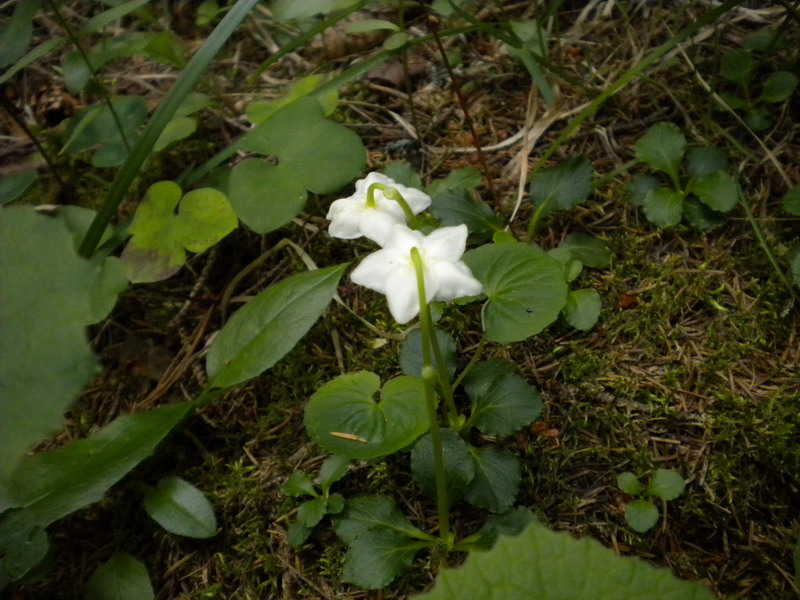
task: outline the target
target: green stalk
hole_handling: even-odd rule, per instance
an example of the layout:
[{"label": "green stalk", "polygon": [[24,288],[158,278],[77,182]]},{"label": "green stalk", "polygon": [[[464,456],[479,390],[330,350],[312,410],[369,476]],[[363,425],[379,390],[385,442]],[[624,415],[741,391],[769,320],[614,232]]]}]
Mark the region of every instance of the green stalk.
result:
[{"label": "green stalk", "polygon": [[111,221],[143,164],[150,154],[158,138],[184,99],[192,90],[217,54],[258,0],[238,0],[210,35],[204,44],[192,58],[153,115],[145,127],[113,181],[105,202],[96,215],[81,243],[79,253],[86,258],[91,256],[108,224]]},{"label": "green stalk", "polygon": [[436,377],[436,371],[432,365],[431,346],[431,340],[434,334],[430,312],[426,297],[422,259],[417,248],[413,247],[410,252],[412,263],[416,272],[417,288],[420,305],[420,318],[422,334],[423,367],[422,376],[431,430],[431,436],[433,445],[435,474],[437,493],[437,504],[440,526],[440,538],[447,548],[451,548],[453,541],[449,525],[449,509],[447,495],[443,453],[442,437],[438,422],[434,388]]},{"label": "green stalk", "polygon": [[395,188],[379,183],[375,183],[370,185],[367,191],[366,205],[373,209],[377,204],[374,196],[376,189],[382,191],[385,198],[397,202],[402,209],[407,220],[408,225],[412,229],[419,229],[419,225],[416,216],[407,202]]}]

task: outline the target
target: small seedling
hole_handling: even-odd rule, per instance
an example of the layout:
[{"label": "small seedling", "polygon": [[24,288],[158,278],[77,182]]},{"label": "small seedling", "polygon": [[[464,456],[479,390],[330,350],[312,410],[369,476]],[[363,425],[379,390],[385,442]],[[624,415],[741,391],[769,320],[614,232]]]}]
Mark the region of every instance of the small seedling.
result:
[{"label": "small seedling", "polygon": [[673,500],[681,495],[685,487],[685,483],[680,473],[675,470],[657,469],[651,476],[646,487],[633,472],[623,472],[617,476],[617,485],[620,490],[636,498],[629,503],[625,512],[625,519],[632,528],[639,533],[643,533],[654,527],[658,520],[659,516],[658,508],[650,498],[655,497],[665,501]]},{"label": "small seedling", "polygon": [[337,493],[331,494],[330,489],[333,484],[341,479],[347,472],[349,465],[349,460],[343,456],[333,455],[324,461],[320,469],[317,487],[314,483],[310,475],[303,471],[295,471],[286,482],[283,487],[284,494],[296,498],[310,495],[313,499],[304,502],[298,507],[297,520],[290,527],[288,533],[288,543],[294,547],[299,547],[305,542],[317,524],[323,519],[326,514],[334,515],[339,513],[343,510],[345,503],[344,497]]},{"label": "small seedling", "polygon": [[[656,176],[645,174],[635,175],[628,187],[632,203],[643,208],[647,219],[652,223],[661,227],[678,225],[684,216],[690,224],[700,229],[707,229],[722,223],[725,214],[732,210],[740,198],[740,188],[735,178],[725,172],[728,167],[727,159],[720,149],[713,147],[694,147],[687,152],[687,142],[681,130],[672,123],[662,122],[652,126],[637,143],[635,148],[636,158],[654,170],[667,175],[671,185],[665,186]],[[685,162],[685,171],[681,168]]]}]

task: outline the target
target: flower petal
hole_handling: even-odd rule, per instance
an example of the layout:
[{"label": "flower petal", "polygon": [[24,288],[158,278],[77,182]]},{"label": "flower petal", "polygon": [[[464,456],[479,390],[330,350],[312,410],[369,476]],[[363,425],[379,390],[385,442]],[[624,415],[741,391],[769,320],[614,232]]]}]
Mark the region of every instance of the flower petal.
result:
[{"label": "flower petal", "polygon": [[391,234],[385,245],[386,248],[390,248],[407,256],[410,262],[410,251],[412,247],[422,248],[425,237],[421,232],[413,230],[402,224],[395,224],[392,229]]},{"label": "flower petal", "polygon": [[406,323],[419,313],[420,308],[416,282],[416,275],[413,267],[405,267],[401,265],[396,265],[388,271],[388,282],[386,294],[389,310],[396,321],[401,324]]},{"label": "flower petal", "polygon": [[331,217],[331,211],[328,217],[331,221],[328,231],[331,236],[342,239],[353,239],[362,236],[360,211],[355,210],[340,210],[335,216]]},{"label": "flower petal", "polygon": [[438,259],[450,261],[457,261],[463,254],[465,249],[468,232],[466,225],[462,224],[457,226],[445,227],[439,228],[428,235],[425,239],[422,246],[428,256]]},{"label": "flower petal", "polygon": [[438,289],[433,300],[445,301],[466,296],[473,296],[482,293],[482,285],[478,280],[474,278],[468,267],[463,262],[437,261],[431,267],[435,271],[438,281]]},{"label": "flower petal", "polygon": [[375,252],[365,257],[357,267],[351,272],[350,277],[353,282],[383,294],[387,294],[387,274],[393,266],[392,259],[395,255],[393,251],[383,249]]},{"label": "flower petal", "polygon": [[404,217],[401,213],[399,221],[396,215],[377,209],[364,209],[359,212],[359,227],[360,235],[363,235],[381,246],[385,246],[392,232],[394,225],[398,224],[403,225],[405,221]]}]

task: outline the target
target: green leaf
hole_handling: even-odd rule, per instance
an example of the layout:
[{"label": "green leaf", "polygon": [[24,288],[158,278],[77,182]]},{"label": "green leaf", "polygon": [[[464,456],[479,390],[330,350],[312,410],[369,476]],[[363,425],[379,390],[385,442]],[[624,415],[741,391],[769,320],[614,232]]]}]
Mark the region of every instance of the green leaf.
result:
[{"label": "green leaf", "polygon": [[786,213],[796,216],[800,216],[800,185],[797,185],[790,190],[789,190],[782,200],[783,208]]},{"label": "green leaf", "polygon": [[678,580],[669,570],[654,567],[639,558],[620,557],[591,538],[575,539],[568,533],[556,533],[537,523],[533,523],[517,537],[501,537],[490,552],[471,554],[460,568],[442,570],[432,591],[412,598],[412,600],[518,600],[522,599],[551,600],[686,600],[713,600],[714,595],[700,584]]},{"label": "green leaf", "polygon": [[521,463],[515,454],[504,448],[490,445],[479,449],[470,448],[474,463],[474,476],[469,484],[465,494],[465,499],[473,505],[495,513],[506,512],[513,504],[517,495],[521,478]]},{"label": "green leaf", "polygon": [[532,522],[536,521],[536,517],[528,508],[522,507],[518,507],[503,514],[491,516],[475,536],[477,538],[471,545],[475,548],[481,550],[490,550],[501,535],[506,536],[514,536],[518,535],[528,527]]},{"label": "green leaf", "polygon": [[85,600],[150,600],[155,598],[151,583],[145,566],[138,560],[126,553],[117,553],[107,562],[97,569],[87,582],[84,594]]},{"label": "green leaf", "polygon": [[272,366],[294,347],[326,309],[332,298],[339,280],[347,264],[297,274],[269,287],[237,312],[224,326],[210,348],[207,360],[207,367],[212,387],[232,386],[257,376]]},{"label": "green leaf", "polygon": [[706,230],[720,225],[725,222],[726,218],[725,214],[713,210],[703,203],[694,197],[690,196],[684,203],[683,210],[683,215],[688,222],[694,227],[701,230]]},{"label": "green leaf", "polygon": [[340,124],[326,119],[319,103],[311,97],[302,97],[277,111],[272,117],[257,126],[242,138],[241,145],[244,149],[277,159],[277,166],[256,158],[244,161],[233,168],[230,181],[231,201],[239,217],[246,225],[259,233],[266,233],[285,225],[303,209],[307,189],[320,195],[335,192],[355,178],[365,165],[365,149],[358,135]]},{"label": "green leaf", "polygon": [[172,31],[165,31],[153,35],[143,49],[145,55],[154,60],[180,68],[186,67],[186,54],[179,40]]},{"label": "green leaf", "polygon": [[382,30],[395,31],[400,31],[400,27],[393,23],[382,19],[362,19],[360,20],[352,21],[345,24],[344,31],[349,34],[359,34]]},{"label": "green leaf", "polygon": [[589,234],[575,233],[568,236],[558,247],[568,250],[571,255],[585,265],[594,268],[608,268],[611,264],[612,254],[606,242]]},{"label": "green leaf", "polygon": [[762,108],[761,108],[750,111],[744,118],[746,124],[754,131],[758,132],[767,130],[772,125],[773,121],[769,111]]},{"label": "green leaf", "polygon": [[521,47],[506,46],[510,55],[516,57],[526,67],[546,104],[551,106],[554,102],[554,94],[541,66],[535,57],[545,58],[547,51],[547,38],[539,22],[535,20],[526,21],[511,21],[511,28],[514,34],[523,42]]},{"label": "green leaf", "polygon": [[63,221],[36,214],[30,206],[11,206],[0,210],[0,287],[2,294],[0,305],[0,321],[2,328],[0,341],[0,484],[30,448],[61,428],[63,413],[96,372],[97,364],[86,338],[85,327],[103,319],[112,308],[118,295],[127,284],[117,258],[90,261],[77,257],[70,232]]},{"label": "green leaf", "polygon": [[173,275],[186,261],[185,251],[202,252],[223,238],[237,226],[238,221],[224,193],[212,188],[204,188],[192,191],[182,196],[182,189],[173,181],[162,181],[149,186],[144,200],[139,206],[129,229],[133,236],[121,255],[129,279],[134,283],[159,281]]},{"label": "green leaf", "polygon": [[42,58],[51,54],[67,40],[64,38],[55,38],[43,42],[31,50],[0,75],[0,85],[4,84],[20,71]]},{"label": "green leaf", "polygon": [[720,76],[737,85],[744,90],[749,88],[753,78],[757,65],[752,53],[746,50],[733,50],[723,55],[721,59],[720,70]]},{"label": "green leaf", "polygon": [[548,251],[548,255],[552,257],[562,265],[565,280],[568,282],[572,282],[579,276],[583,269],[583,263],[572,255],[568,248],[557,247]]},{"label": "green leaf", "polygon": [[794,581],[796,586],[800,588],[800,539],[799,537],[794,551],[794,568],[795,572]]},{"label": "green leaf", "polygon": [[8,499],[8,507],[24,507],[29,509],[37,524],[43,527],[75,511],[101,499],[109,488],[136,466],[153,453],[158,444],[194,409],[194,401],[162,406],[154,410],[133,415],[121,415],[101,430],[87,438],[74,440],[57,449],[25,458],[9,479],[5,494],[0,489],[0,496]]},{"label": "green leaf", "polygon": [[320,484],[323,491],[327,492],[330,488],[332,484],[338,481],[345,476],[348,470],[350,462],[347,457],[338,455],[332,455],[324,461],[320,469]]},{"label": "green leaf", "polygon": [[149,489],[144,498],[144,505],[148,514],[167,531],[181,536],[204,539],[215,536],[217,532],[217,523],[211,504],[202,492],[187,481],[174,477],[162,479],[155,488]]},{"label": "green leaf", "polygon": [[[296,81],[291,87],[287,94],[277,99],[268,101],[258,100],[251,102],[245,109],[246,117],[255,125],[265,122],[279,110],[301,98],[308,96],[324,83],[324,77],[320,75],[310,75]],[[338,91],[335,90],[318,99],[325,115],[330,115],[335,109],[338,103]]]},{"label": "green leaf", "polygon": [[86,22],[81,29],[81,34],[87,34],[97,32],[126,15],[149,2],[151,0],[130,0],[123,3],[96,14]]},{"label": "green leaf", "polygon": [[298,520],[289,527],[287,534],[287,540],[290,546],[297,548],[304,544],[313,531],[313,528],[308,527]]},{"label": "green leaf", "polygon": [[391,161],[385,165],[381,172],[398,183],[405,186],[418,189],[422,189],[422,181],[420,176],[408,162],[404,161]]},{"label": "green leaf", "polygon": [[[446,491],[448,503],[452,505],[463,497],[468,485],[475,475],[475,467],[467,445],[456,431],[449,429],[441,429]],[[434,499],[438,498],[435,471],[435,463],[432,436],[429,432],[417,441],[411,453],[411,469],[414,480],[419,486],[423,493]]]},{"label": "green leaf", "polygon": [[683,214],[683,195],[668,188],[664,187],[660,187],[649,192],[646,197],[644,203],[644,211],[647,218],[650,222],[660,227],[673,226],[679,223]]},{"label": "green leaf", "polygon": [[[399,360],[402,371],[405,375],[420,377],[423,369],[422,344],[422,333],[420,329],[414,329],[406,338],[401,349]],[[457,349],[455,341],[450,334],[437,328],[435,332],[437,341],[442,353],[446,371],[452,380],[457,366]]]},{"label": "green leaf", "polygon": [[380,495],[365,495],[353,498],[347,501],[344,512],[332,519],[334,531],[347,545],[351,545],[371,529],[389,530],[405,537],[426,540],[434,539],[412,525],[405,517],[391,498]]},{"label": "green leaf", "polygon": [[548,214],[556,210],[569,210],[588,199],[593,189],[593,173],[592,166],[589,160],[581,156],[575,156],[554,167],[542,170],[530,184],[530,197],[536,208],[543,207],[544,214]]},{"label": "green leaf", "polygon": [[366,532],[351,543],[346,551],[343,573],[344,580],[364,589],[371,590],[383,588],[409,567],[418,551],[423,547],[421,543],[390,530],[374,529]]},{"label": "green leaf", "polygon": [[305,19],[318,15],[325,14],[348,7],[356,2],[356,0],[274,0],[270,6],[277,20],[283,21]]},{"label": "green leaf", "polygon": [[687,157],[687,171],[689,176],[695,178],[699,178],[707,176],[717,171],[725,171],[728,167],[728,161],[724,153],[719,148],[713,147],[696,147],[689,150]]},{"label": "green leaf", "polygon": [[680,496],[683,492],[685,488],[685,482],[681,474],[676,470],[657,469],[651,477],[648,484],[647,493],[658,497],[663,500],[667,501],[672,500]]},{"label": "green leaf", "polygon": [[43,561],[48,551],[49,545],[47,535],[42,527],[36,524],[35,519],[28,510],[12,510],[4,513],[0,519],[0,591],[13,582],[22,578]]},{"label": "green leaf", "polygon": [[734,208],[738,202],[740,195],[740,191],[737,181],[730,175],[722,171],[716,171],[704,177],[693,180],[691,184],[691,192],[695,194],[703,203],[713,210],[724,213],[728,212]]},{"label": "green leaf", "polygon": [[484,315],[486,336],[489,341],[507,343],[523,340],[538,333],[555,321],[566,302],[567,287],[560,264],[538,247],[520,244],[502,244],[498,245],[485,245],[466,253],[463,259],[474,275],[482,284],[488,299]]},{"label": "green leaf", "polygon": [[632,179],[628,187],[628,192],[632,203],[636,206],[644,206],[645,199],[650,191],[657,189],[660,184],[658,179],[651,175],[637,174]]},{"label": "green leaf", "polygon": [[648,130],[636,144],[635,149],[636,158],[648,165],[652,169],[666,173],[675,179],[680,171],[680,164],[686,149],[686,141],[682,132],[675,124],[667,122],[661,122],[651,126]]},{"label": "green leaf", "polygon": [[602,307],[602,302],[599,294],[596,289],[589,288],[571,291],[569,292],[566,305],[563,309],[566,321],[574,328],[583,331],[589,331],[596,323],[599,317]]},{"label": "green leaf", "polygon": [[38,173],[34,170],[30,171],[22,171],[4,176],[0,179],[0,205],[5,205],[19,198],[38,178]]},{"label": "green leaf", "polygon": [[307,495],[316,497],[318,495],[310,476],[303,471],[294,471],[282,487],[282,492],[286,495],[292,497],[298,497]]},{"label": "green leaf", "polygon": [[299,506],[297,515],[298,521],[302,523],[308,528],[312,528],[318,524],[326,514],[327,504],[327,499],[321,496],[305,502]]},{"label": "green leaf", "polygon": [[468,191],[474,189],[482,184],[482,176],[479,170],[473,167],[463,167],[450,172],[444,179],[434,181],[431,185],[426,188],[426,192],[433,198],[435,204],[437,197],[449,191]]},{"label": "green leaf", "polygon": [[514,364],[503,359],[493,359],[477,366],[466,377],[463,384],[466,392],[472,402],[472,410],[469,422],[487,435],[502,437],[510,435],[534,421],[540,413],[542,404],[538,391],[525,380],[514,373],[515,369]]},{"label": "green leaf", "polygon": [[421,378],[404,376],[390,380],[383,386],[379,403],[374,397],[380,386],[380,379],[374,373],[363,371],[339,376],[325,384],[310,398],[305,410],[305,424],[310,437],[325,450],[354,459],[368,459],[391,454],[412,443],[429,428],[423,387]]},{"label": "green leaf", "polygon": [[445,226],[454,226],[462,224],[466,225],[470,233],[482,239],[489,239],[494,232],[502,230],[502,218],[493,211],[485,202],[473,199],[467,191],[455,189],[442,191],[434,198],[429,211]]},{"label": "green leaf", "polygon": [[775,103],[782,102],[787,99],[797,89],[800,79],[793,73],[786,71],[779,71],[770,75],[765,83],[761,94],[759,100],[766,102]]},{"label": "green leaf", "polygon": [[636,499],[629,503],[625,512],[625,518],[630,527],[639,533],[643,533],[654,527],[658,520],[659,514],[657,507],[649,500],[641,499]]},{"label": "green leaf", "polygon": [[402,47],[408,42],[409,38],[408,34],[404,32],[398,32],[393,34],[384,41],[382,45],[385,50],[396,50]]},{"label": "green leaf", "polygon": [[742,41],[742,47],[748,50],[752,50],[764,52],[770,49],[770,48],[776,40],[775,34],[771,30],[764,28],[749,35]]},{"label": "green leaf", "polygon": [[191,117],[181,116],[174,119],[169,122],[161,133],[153,148],[153,152],[159,152],[171,144],[187,137],[194,133],[197,127],[197,120]]},{"label": "green leaf", "polygon": [[340,513],[344,510],[345,504],[345,500],[342,495],[337,493],[338,494],[332,494],[328,497],[327,502],[326,510],[328,514],[335,515]]},{"label": "green leaf", "polygon": [[795,285],[800,286],[800,251],[797,251],[792,258],[790,264],[790,269]]},{"label": "green leaf", "polygon": [[24,54],[33,36],[33,20],[41,5],[41,0],[27,0],[17,4],[11,17],[0,31],[0,68],[11,64]]},{"label": "green leaf", "polygon": [[618,475],[616,480],[617,486],[620,490],[627,494],[635,496],[641,494],[645,489],[644,484],[631,472],[623,472]]}]

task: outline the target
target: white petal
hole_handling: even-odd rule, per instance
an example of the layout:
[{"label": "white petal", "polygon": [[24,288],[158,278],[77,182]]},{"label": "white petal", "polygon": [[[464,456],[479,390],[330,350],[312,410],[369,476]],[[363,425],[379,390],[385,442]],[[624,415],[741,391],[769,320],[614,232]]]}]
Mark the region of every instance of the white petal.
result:
[{"label": "white petal", "polygon": [[362,236],[360,211],[356,210],[343,210],[333,217],[328,230],[329,234],[333,237],[344,239],[353,239]]},{"label": "white petal", "polygon": [[405,221],[401,214],[399,221],[396,215],[379,210],[373,209],[366,209],[359,212],[359,224],[360,234],[372,240],[381,246],[385,246],[392,232],[393,226],[397,224],[403,225]]},{"label": "white petal", "polygon": [[398,190],[411,208],[413,213],[417,214],[428,208],[432,201],[431,197],[423,192],[417,189],[404,186],[397,186]]},{"label": "white petal", "polygon": [[389,310],[396,321],[401,324],[406,323],[419,313],[420,308],[416,282],[416,275],[414,269],[410,265],[405,268],[396,264],[388,273],[387,291],[386,293]]},{"label": "white petal", "polygon": [[451,261],[456,261],[461,257],[465,250],[468,231],[466,225],[462,224],[457,226],[445,227],[440,228],[434,231],[426,237],[423,243],[423,247],[427,255],[439,259]]},{"label": "white petal", "polygon": [[412,247],[416,247],[421,248],[424,241],[424,236],[421,232],[413,230],[402,224],[397,224],[393,226],[390,236],[385,245],[386,248],[390,248],[409,257],[408,259],[410,262],[410,251]]},{"label": "white petal", "polygon": [[350,278],[355,283],[384,294],[386,293],[387,283],[387,274],[392,267],[392,259],[396,254],[389,250],[379,250],[365,257],[362,261],[351,273]]},{"label": "white petal", "polygon": [[343,212],[349,212],[358,202],[351,197],[336,200],[330,205],[329,210],[326,216],[327,220],[333,220]]},{"label": "white petal", "polygon": [[473,296],[482,293],[482,286],[480,282],[474,278],[468,267],[463,262],[437,261],[431,265],[436,274],[439,286],[434,299],[440,301],[445,301],[466,296]]}]

